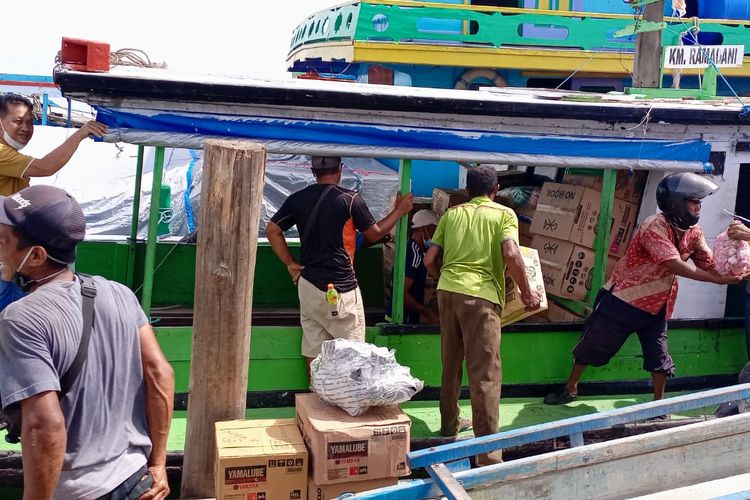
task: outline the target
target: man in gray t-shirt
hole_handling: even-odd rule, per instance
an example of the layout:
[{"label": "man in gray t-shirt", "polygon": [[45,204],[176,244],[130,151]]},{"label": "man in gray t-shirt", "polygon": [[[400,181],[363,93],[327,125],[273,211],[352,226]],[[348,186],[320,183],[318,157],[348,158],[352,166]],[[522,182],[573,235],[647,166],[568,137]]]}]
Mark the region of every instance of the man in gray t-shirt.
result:
[{"label": "man in gray t-shirt", "polygon": [[75,246],[85,235],[85,222],[78,203],[64,191],[48,186],[31,186],[10,197],[0,197],[0,255],[2,279],[15,281],[32,292],[6,308],[0,315],[0,392],[4,409],[20,404],[23,418],[21,437],[24,469],[25,498],[95,499],[100,497],[137,498],[148,491],[149,498],[164,499],[169,492],[165,469],[167,436],[172,414],[174,376],[133,293],[124,286],[100,277],[94,277],[96,292],[93,321],[87,358],[78,376],[66,394],[60,394],[60,379],[71,365],[78,351],[83,327],[81,285],[68,266],[75,261]]}]

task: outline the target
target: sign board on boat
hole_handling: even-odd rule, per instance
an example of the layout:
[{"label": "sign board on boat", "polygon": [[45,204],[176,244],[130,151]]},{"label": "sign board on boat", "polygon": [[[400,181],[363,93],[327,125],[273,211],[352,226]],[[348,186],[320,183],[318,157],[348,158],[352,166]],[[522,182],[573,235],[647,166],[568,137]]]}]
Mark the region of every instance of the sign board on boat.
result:
[{"label": "sign board on boat", "polygon": [[709,67],[711,60],[718,67],[740,67],[743,63],[745,45],[721,45],[711,46],[689,45],[684,45],[680,46],[666,46],[664,54],[664,68],[705,68]]}]

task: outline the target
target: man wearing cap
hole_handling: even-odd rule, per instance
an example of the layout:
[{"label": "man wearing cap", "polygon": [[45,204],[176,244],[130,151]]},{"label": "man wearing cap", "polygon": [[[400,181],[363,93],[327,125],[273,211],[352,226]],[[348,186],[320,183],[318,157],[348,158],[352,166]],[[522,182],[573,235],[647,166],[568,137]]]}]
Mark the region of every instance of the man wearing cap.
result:
[{"label": "man wearing cap", "polygon": [[82,290],[79,280],[70,268],[76,258],[76,246],[85,236],[85,220],[79,204],[66,192],[55,187],[38,185],[26,188],[9,197],[0,197],[0,272],[4,280],[17,282],[30,293],[8,306],[0,315],[0,390],[4,412],[20,406],[22,418],[21,435],[24,475],[24,499],[50,499],[139,498],[165,499],[169,492],[165,469],[167,436],[172,414],[174,383],[173,373],[135,296],[124,286],[100,277],[93,277],[96,292],[92,327],[85,362],[69,389],[62,395],[60,379],[72,364],[77,354],[83,331]]},{"label": "man wearing cap", "polygon": [[[303,331],[302,353],[310,363],[321,351],[322,342],[336,338],[364,341],[365,335],[364,308],[353,265],[357,230],[370,242],[378,241],[388,234],[400,217],[409,213],[412,207],[413,194],[398,198],[395,209],[379,222],[375,221],[364,201],[358,193],[339,186],[342,176],[342,158],[333,156],[312,156],[311,163],[315,183],[289,196],[267,225],[266,235],[276,256],[285,264],[293,282],[297,285],[300,304],[300,318]],[[295,225],[300,235],[300,263],[295,261],[288,248],[283,232]],[[339,295],[336,304],[329,304],[325,298],[330,283]]]},{"label": "man wearing cap", "polygon": [[416,324],[420,322],[420,317],[424,318],[428,324],[439,324],[439,317],[435,311],[424,304],[427,270],[424,263],[424,256],[438,223],[438,219],[432,210],[424,209],[418,211],[413,215],[411,224],[412,232],[407,244],[404,289],[404,323],[409,324]]}]

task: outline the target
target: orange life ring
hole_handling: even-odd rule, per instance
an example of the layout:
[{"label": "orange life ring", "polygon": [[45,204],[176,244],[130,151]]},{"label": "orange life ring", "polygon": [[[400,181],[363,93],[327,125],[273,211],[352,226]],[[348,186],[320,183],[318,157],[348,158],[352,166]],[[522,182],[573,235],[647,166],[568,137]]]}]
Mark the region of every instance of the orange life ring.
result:
[{"label": "orange life ring", "polygon": [[499,87],[507,87],[508,85],[506,80],[499,74],[495,71],[490,69],[481,69],[480,68],[468,70],[463,73],[454,86],[455,89],[464,90],[468,89],[472,82],[478,79],[485,79],[491,81],[494,86]]}]

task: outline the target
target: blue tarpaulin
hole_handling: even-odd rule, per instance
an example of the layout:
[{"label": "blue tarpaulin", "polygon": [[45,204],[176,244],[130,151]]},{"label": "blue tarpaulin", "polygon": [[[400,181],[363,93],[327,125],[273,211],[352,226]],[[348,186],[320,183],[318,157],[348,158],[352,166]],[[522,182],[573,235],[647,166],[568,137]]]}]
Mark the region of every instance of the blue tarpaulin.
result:
[{"label": "blue tarpaulin", "polygon": [[484,130],[463,130],[426,127],[388,125],[350,121],[336,121],[222,114],[213,114],[106,108],[99,107],[97,120],[110,126],[114,135],[119,130],[131,129],[155,133],[244,138],[269,141],[288,141],[388,148],[428,149],[438,151],[457,151],[561,157],[679,162],[707,162],[711,147],[709,143],[698,140],[686,140],[682,141],[633,138],[620,139],[582,136],[559,136],[506,133]]}]

